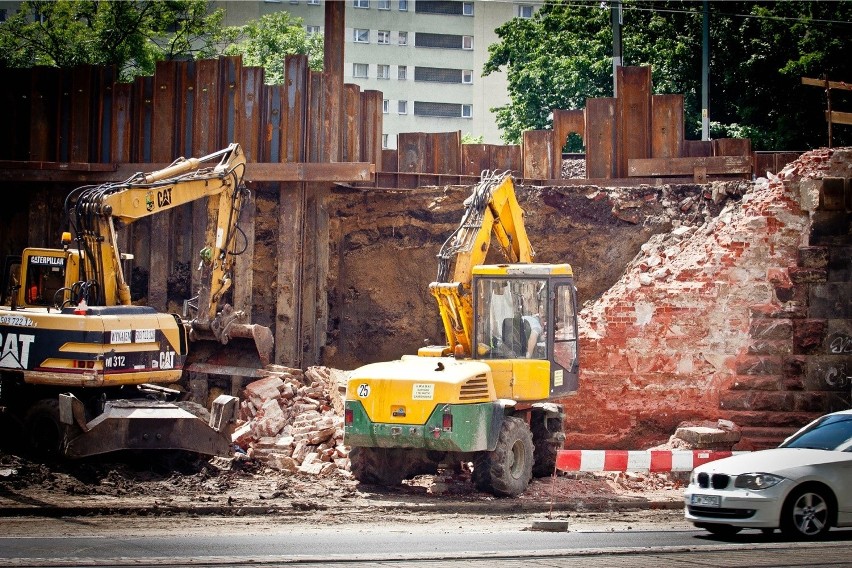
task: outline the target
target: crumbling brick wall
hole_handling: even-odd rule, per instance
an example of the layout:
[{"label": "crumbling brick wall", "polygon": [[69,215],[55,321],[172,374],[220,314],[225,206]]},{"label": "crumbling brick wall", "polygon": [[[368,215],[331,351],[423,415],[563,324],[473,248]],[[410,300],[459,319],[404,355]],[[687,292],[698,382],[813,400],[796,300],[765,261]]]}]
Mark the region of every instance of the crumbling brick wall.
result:
[{"label": "crumbling brick wall", "polygon": [[774,444],[796,427],[823,412],[849,406],[850,376],[852,372],[852,318],[850,272],[850,185],[852,153],[848,150],[810,152],[768,180],[759,180],[740,202],[729,201],[719,216],[699,227],[684,227],[650,238],[619,281],[583,312],[580,392],[565,400],[569,433],[566,448],[606,447],[639,448],[662,442],[682,420],[728,418],[742,426],[746,446],[759,447]]}]

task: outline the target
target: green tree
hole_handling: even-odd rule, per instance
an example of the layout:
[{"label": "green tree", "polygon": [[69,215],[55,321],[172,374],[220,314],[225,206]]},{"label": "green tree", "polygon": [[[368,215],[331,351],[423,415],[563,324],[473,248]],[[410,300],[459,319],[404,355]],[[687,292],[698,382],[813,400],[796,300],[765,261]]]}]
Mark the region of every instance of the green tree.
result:
[{"label": "green tree", "polygon": [[220,9],[209,13],[207,0],[132,1],[78,0],[24,1],[19,11],[0,24],[0,67],[28,67],[42,65],[66,68],[82,64],[115,65],[122,80],[130,80],[137,75],[151,75],[154,71],[156,61],[191,57],[198,58],[214,56],[219,49],[224,12]]},{"label": "green tree", "polygon": [[265,67],[265,83],[270,84],[282,84],[284,77],[284,54],[308,54],[309,66],[315,70],[321,70],[323,65],[323,36],[319,34],[307,34],[301,18],[294,18],[288,12],[281,11],[265,15],[242,26],[227,28],[224,33],[229,43],[224,50],[225,55],[242,54],[244,64]]},{"label": "green tree", "polygon": [[[826,76],[833,80],[852,80],[852,60],[848,57],[852,27],[852,2],[783,2],[710,2],[711,28],[711,63],[710,112],[714,122],[713,136],[751,136],[756,148],[801,149],[825,144],[824,96],[819,89],[801,86],[801,76]],[[489,47],[489,58],[483,69],[483,75],[506,68],[511,103],[494,110],[505,141],[518,142],[524,130],[550,127],[554,108],[583,108],[587,97],[612,96],[612,35],[609,9],[596,2],[550,0],[529,20],[513,19],[496,30],[500,41]],[[701,55],[702,3],[686,1],[623,0],[622,56],[626,65],[651,65],[654,92],[684,94],[687,137],[697,138],[700,131]],[[835,144],[852,142],[852,128],[836,127]],[[843,94],[833,93],[839,109],[846,110]]]}]

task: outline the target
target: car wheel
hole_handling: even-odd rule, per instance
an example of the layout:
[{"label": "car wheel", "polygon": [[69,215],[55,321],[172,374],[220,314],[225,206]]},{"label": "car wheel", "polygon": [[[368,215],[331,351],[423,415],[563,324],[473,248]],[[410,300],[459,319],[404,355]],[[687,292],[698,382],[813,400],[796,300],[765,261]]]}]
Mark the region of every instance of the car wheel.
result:
[{"label": "car wheel", "polygon": [[822,536],[829,530],[833,516],[833,501],[830,497],[830,493],[825,489],[818,487],[803,487],[792,492],[785,502],[781,515],[781,530],[786,536],[801,539],[813,539]]},{"label": "car wheel", "polygon": [[717,524],[702,524],[700,527],[717,536],[732,536],[738,534],[742,529],[742,527],[738,527],[726,524]]}]

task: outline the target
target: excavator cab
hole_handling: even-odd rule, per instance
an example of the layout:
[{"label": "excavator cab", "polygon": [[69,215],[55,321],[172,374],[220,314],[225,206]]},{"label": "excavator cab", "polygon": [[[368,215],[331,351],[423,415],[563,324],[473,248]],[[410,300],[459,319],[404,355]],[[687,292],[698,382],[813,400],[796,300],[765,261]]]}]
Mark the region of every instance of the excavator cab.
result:
[{"label": "excavator cab", "polygon": [[490,361],[524,359],[550,362],[550,396],[576,391],[578,384],[578,359],[576,294],[570,264],[528,264],[512,265],[477,265],[473,270],[474,335],[473,358]]}]

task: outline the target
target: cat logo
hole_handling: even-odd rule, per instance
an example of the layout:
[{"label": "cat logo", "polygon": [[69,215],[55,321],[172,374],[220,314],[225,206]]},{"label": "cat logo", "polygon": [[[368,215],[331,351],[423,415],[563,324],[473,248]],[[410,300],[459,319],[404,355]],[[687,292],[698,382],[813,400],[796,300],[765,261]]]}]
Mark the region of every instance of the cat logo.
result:
[{"label": "cat logo", "polygon": [[172,199],[171,193],[172,188],[168,188],[157,192],[157,202],[159,207],[163,207],[171,205]]},{"label": "cat logo", "polygon": [[33,344],[35,339],[35,335],[8,333],[4,336],[0,333],[0,347],[3,349],[0,352],[0,367],[4,368],[23,369],[27,368],[31,344]]},{"label": "cat logo", "polygon": [[173,369],[174,367],[175,352],[173,351],[160,352],[159,363],[159,369]]}]

